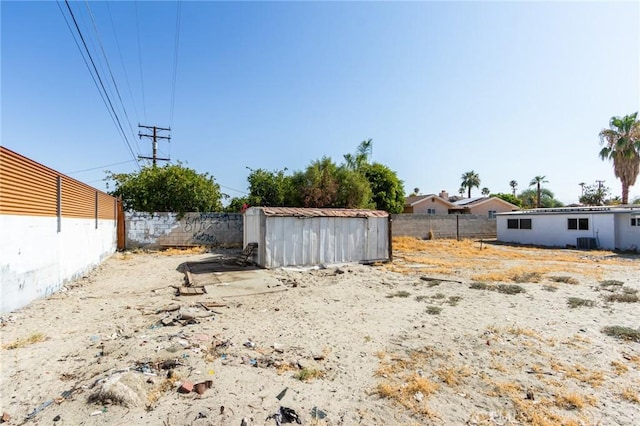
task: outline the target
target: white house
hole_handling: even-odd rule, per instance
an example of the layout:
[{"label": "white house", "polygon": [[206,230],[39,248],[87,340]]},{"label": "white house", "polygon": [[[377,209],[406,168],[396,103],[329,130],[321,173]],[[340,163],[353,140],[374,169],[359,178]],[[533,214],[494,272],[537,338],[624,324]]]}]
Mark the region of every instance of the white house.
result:
[{"label": "white house", "polygon": [[574,246],[580,248],[600,248],[610,250],[628,250],[635,251],[640,250],[640,205],[630,205],[626,206],[560,208],[527,210],[497,214],[497,240],[501,242],[559,247]]},{"label": "white house", "polygon": [[388,212],[375,210],[290,208],[280,207],[251,207],[245,212],[243,233],[244,247],[253,242],[258,244],[255,259],[256,264],[266,268],[274,268],[286,266],[307,266],[359,262],[367,262],[391,259],[391,222]]}]

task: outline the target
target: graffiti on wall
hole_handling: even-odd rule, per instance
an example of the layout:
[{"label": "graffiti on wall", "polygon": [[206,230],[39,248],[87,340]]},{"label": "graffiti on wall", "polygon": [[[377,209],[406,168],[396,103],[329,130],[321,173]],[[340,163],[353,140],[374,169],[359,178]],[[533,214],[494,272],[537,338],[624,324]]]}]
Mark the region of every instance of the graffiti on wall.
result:
[{"label": "graffiti on wall", "polygon": [[187,215],[184,219],[184,225],[183,232],[192,235],[192,242],[196,243],[209,245],[213,244],[217,244],[221,242],[219,236],[238,232],[242,233],[243,225],[242,216],[238,214],[216,213],[194,213]]}]

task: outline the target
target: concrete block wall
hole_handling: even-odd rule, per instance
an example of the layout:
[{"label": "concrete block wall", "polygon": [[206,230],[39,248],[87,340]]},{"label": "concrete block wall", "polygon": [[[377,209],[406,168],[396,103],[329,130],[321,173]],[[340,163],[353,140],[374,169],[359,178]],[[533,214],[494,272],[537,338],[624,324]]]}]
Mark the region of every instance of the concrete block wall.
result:
[{"label": "concrete block wall", "polygon": [[409,236],[422,239],[428,238],[430,229],[432,230],[435,238],[458,238],[457,228],[459,231],[459,238],[496,238],[497,234],[496,219],[491,219],[485,216],[475,215],[439,215],[417,214],[398,214],[392,216],[392,236]]},{"label": "concrete block wall", "polygon": [[155,249],[170,246],[200,246],[234,245],[241,246],[243,242],[243,215],[239,213],[187,213],[179,219],[177,213],[157,213],[127,212],[125,216],[126,245],[127,249],[136,248]]},{"label": "concrete block wall", "polygon": [[58,230],[58,218],[52,217],[17,215],[0,215],[0,280],[1,284],[0,299],[0,312],[5,313],[21,308],[36,299],[46,297],[58,290],[67,282],[76,279],[94,268],[115,252],[117,243],[115,220],[99,219],[61,218]]}]

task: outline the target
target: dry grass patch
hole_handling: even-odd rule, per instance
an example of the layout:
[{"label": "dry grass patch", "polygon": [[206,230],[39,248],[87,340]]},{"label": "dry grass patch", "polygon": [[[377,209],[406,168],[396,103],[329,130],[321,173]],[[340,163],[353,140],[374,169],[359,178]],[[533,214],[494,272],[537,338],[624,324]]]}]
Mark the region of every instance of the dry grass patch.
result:
[{"label": "dry grass patch", "polygon": [[425,311],[427,314],[432,315],[438,315],[441,313],[442,309],[441,307],[433,306],[428,306]]},{"label": "dry grass patch", "polygon": [[468,366],[463,366],[461,367],[451,367],[441,368],[435,371],[436,375],[445,383],[450,386],[456,386],[462,383],[463,379],[470,376],[472,373]]},{"label": "dry grass patch", "polygon": [[623,363],[615,360],[611,362],[611,365],[614,370],[615,374],[619,376],[624,374],[628,371],[628,367]]},{"label": "dry grass patch", "polygon": [[312,368],[303,368],[293,376],[297,379],[303,382],[307,382],[316,379],[322,378],[326,375],[324,371]]},{"label": "dry grass patch", "polygon": [[629,327],[619,326],[607,326],[602,329],[603,333],[609,336],[628,341],[640,342],[640,331]]},{"label": "dry grass patch", "polygon": [[[426,347],[419,350],[414,350],[402,355],[392,355],[382,352],[377,354],[380,363],[375,375],[384,380],[376,386],[375,392],[381,397],[389,399],[414,413],[433,419],[439,417],[427,406],[427,400],[429,396],[438,390],[440,386],[423,375],[420,371],[425,368],[432,362],[444,356],[432,348]],[[457,375],[461,377],[466,373],[462,369]]]},{"label": "dry grass patch", "polygon": [[630,387],[626,387],[621,393],[621,397],[626,400],[637,404],[640,404],[640,395],[638,391],[637,390]]},{"label": "dry grass patch", "polygon": [[563,374],[565,378],[570,378],[589,385],[595,388],[600,387],[603,383],[605,379],[604,373],[600,371],[589,370],[589,369],[579,364],[575,364],[572,366],[567,365],[557,361],[550,361],[550,367],[555,371]]},{"label": "dry grass patch", "polygon": [[170,256],[179,255],[202,254],[207,253],[209,249],[204,246],[187,246],[183,247],[168,247],[158,252],[163,255]]},{"label": "dry grass patch", "polygon": [[593,406],[596,404],[596,398],[588,396],[584,396],[578,393],[569,393],[567,394],[562,394],[556,395],[555,400],[555,405],[566,410],[573,410],[577,409],[579,410],[585,407],[587,404]]},{"label": "dry grass patch", "polygon": [[406,298],[410,296],[411,294],[410,292],[406,291],[398,291],[395,293],[393,293],[386,296],[388,298],[392,298],[396,297],[401,298]]},{"label": "dry grass patch", "polygon": [[622,281],[616,280],[602,280],[604,281],[600,281],[600,283],[601,287],[605,288],[618,287],[622,287],[624,283]]},{"label": "dry grass patch", "polygon": [[40,342],[47,340],[46,335],[40,332],[35,332],[25,338],[20,338],[10,343],[3,345],[3,349],[10,350],[16,349],[24,347]]},{"label": "dry grass patch", "polygon": [[570,297],[567,299],[567,303],[570,308],[587,307],[591,307],[595,306],[595,301],[591,300],[574,297]]},{"label": "dry grass patch", "polygon": [[605,301],[612,303],[637,303],[640,299],[638,295],[634,293],[623,293],[621,294],[617,293],[609,294],[604,297]]},{"label": "dry grass patch", "polygon": [[579,284],[578,280],[572,277],[568,276],[552,276],[548,278],[550,280],[557,283],[563,283],[575,285]]}]

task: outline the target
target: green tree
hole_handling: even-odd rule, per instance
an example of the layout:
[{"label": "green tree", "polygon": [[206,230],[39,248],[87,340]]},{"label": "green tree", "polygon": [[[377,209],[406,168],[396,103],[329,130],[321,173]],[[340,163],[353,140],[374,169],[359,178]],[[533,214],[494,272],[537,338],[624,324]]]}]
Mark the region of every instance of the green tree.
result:
[{"label": "green tree", "polygon": [[596,206],[601,206],[605,204],[605,200],[610,196],[610,188],[604,186],[596,185],[585,185],[583,188],[583,194],[579,199],[580,203],[587,205]]},{"label": "green tree", "polygon": [[[550,190],[546,188],[541,188],[540,193],[540,203],[541,207],[546,208],[550,208],[561,207],[564,205],[562,203],[554,198],[555,197],[554,193]],[[538,194],[537,190],[529,188],[529,189],[523,191],[517,196],[522,202],[522,208],[536,208],[537,204]]]},{"label": "green tree", "polygon": [[334,204],[327,207],[358,209],[375,209],[376,207],[372,200],[372,193],[370,184],[365,174],[360,171],[353,170],[343,165],[337,168],[335,177],[336,177],[338,184],[337,198]]},{"label": "green tree", "polygon": [[542,190],[541,185],[542,183],[546,183],[549,181],[545,180],[546,176],[536,176],[530,181],[529,185],[530,187],[535,185],[536,187],[536,196],[537,194],[536,201],[536,207],[539,208],[541,207],[541,200]]},{"label": "green tree", "polygon": [[490,189],[487,187],[483,187],[481,191],[482,195],[485,196],[489,195],[490,193]]},{"label": "green tree", "polygon": [[346,163],[346,167],[355,170],[359,170],[368,163],[369,158],[372,154],[373,144],[372,139],[368,139],[361,142],[358,147],[355,155],[348,153],[343,156]]},{"label": "green tree", "polygon": [[511,194],[507,193],[494,193],[496,194],[491,194],[492,197],[496,197],[515,205],[519,207],[522,207],[522,200]]},{"label": "green tree", "polygon": [[515,180],[511,180],[509,183],[510,188],[511,186],[512,192],[512,194],[515,198],[516,194],[516,190],[518,185],[518,182]]},{"label": "green tree", "polygon": [[599,153],[600,158],[604,160],[608,159],[613,161],[613,167],[615,176],[621,181],[622,187],[622,203],[627,205],[629,193],[629,187],[633,186],[640,171],[640,121],[637,120],[637,112],[623,117],[612,117],[609,123],[609,129],[604,129],[599,133],[600,143],[604,146]]},{"label": "green tree", "polygon": [[338,193],[339,183],[337,175],[338,168],[332,160],[328,157],[324,157],[320,160],[317,160],[311,163],[304,172],[300,172],[295,176],[294,180],[300,195],[300,200],[303,207],[312,207],[316,208],[327,207],[337,207]]},{"label": "green tree", "polygon": [[479,188],[481,181],[478,174],[474,170],[466,172],[461,176],[461,187],[467,189],[468,193],[468,198],[471,198],[471,189],[475,187],[475,188]]},{"label": "green tree", "polygon": [[107,180],[115,182],[115,189],[111,194],[122,198],[124,208],[128,211],[155,212],[175,212],[181,215],[187,212],[205,212],[222,211],[221,199],[227,195],[221,193],[219,185],[215,181],[208,173],[200,174],[194,170],[178,164],[168,164],[162,167],[145,166],[139,172],[127,173],[108,173]]},{"label": "green tree", "polygon": [[262,169],[249,169],[250,173],[247,179],[249,183],[249,189],[248,204],[252,206],[286,206],[291,204],[292,180],[291,176],[285,175],[287,168],[277,171],[270,171]]},{"label": "green tree", "polygon": [[388,167],[379,163],[374,163],[364,168],[364,174],[369,184],[372,194],[372,200],[376,209],[383,210],[393,214],[402,212],[404,208],[404,191],[403,182],[397,176],[397,174]]},{"label": "green tree", "polygon": [[230,200],[228,205],[224,209],[225,212],[232,213],[243,212],[245,208],[250,206],[249,197],[235,197]]},{"label": "green tree", "polygon": [[636,198],[632,201],[632,204],[640,204],[640,197]]}]

